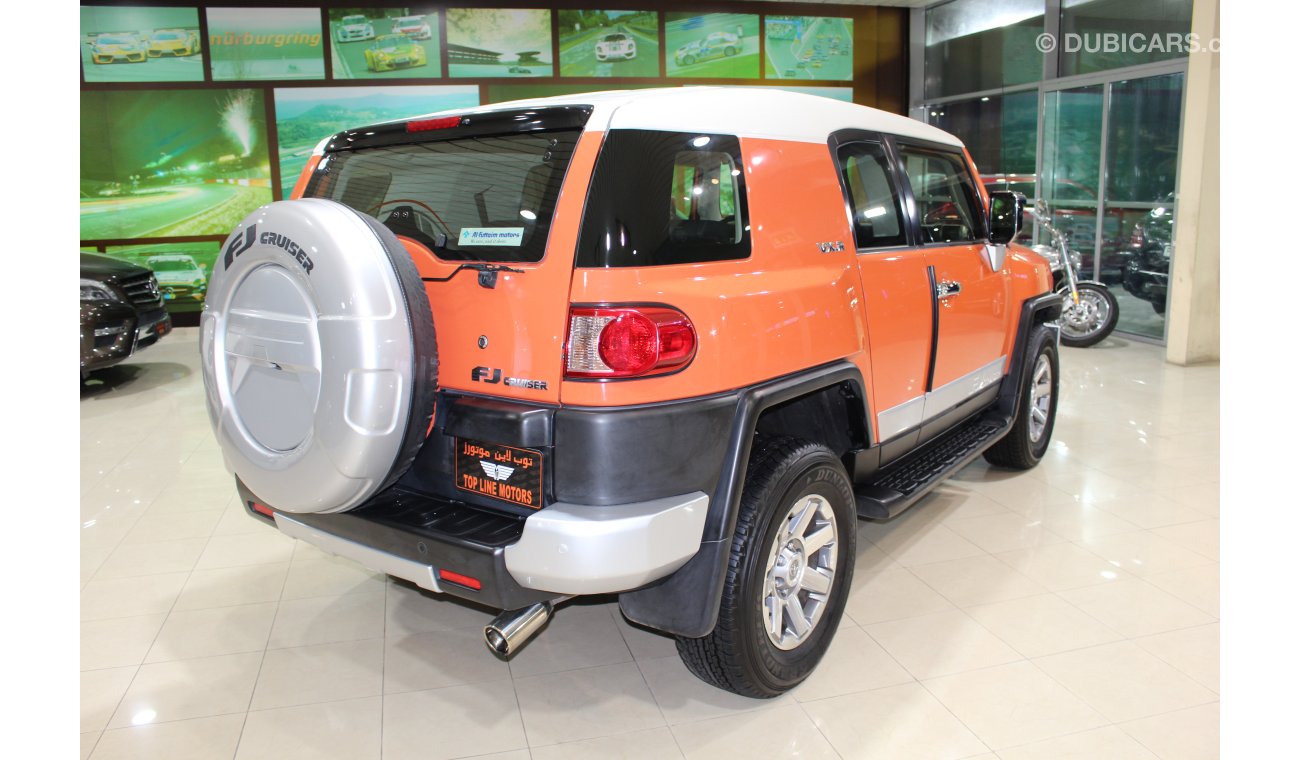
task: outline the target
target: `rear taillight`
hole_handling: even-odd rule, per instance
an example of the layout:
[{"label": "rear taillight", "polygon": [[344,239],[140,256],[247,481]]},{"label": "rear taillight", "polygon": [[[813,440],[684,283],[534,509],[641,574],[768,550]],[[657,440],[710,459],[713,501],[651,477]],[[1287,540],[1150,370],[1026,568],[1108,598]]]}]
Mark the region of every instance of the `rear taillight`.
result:
[{"label": "rear taillight", "polygon": [[667,307],[576,307],[571,309],[568,340],[566,346],[566,377],[583,378],[629,378],[661,374],[678,369],[689,363],[694,356],[697,344],[695,330],[685,314]]}]

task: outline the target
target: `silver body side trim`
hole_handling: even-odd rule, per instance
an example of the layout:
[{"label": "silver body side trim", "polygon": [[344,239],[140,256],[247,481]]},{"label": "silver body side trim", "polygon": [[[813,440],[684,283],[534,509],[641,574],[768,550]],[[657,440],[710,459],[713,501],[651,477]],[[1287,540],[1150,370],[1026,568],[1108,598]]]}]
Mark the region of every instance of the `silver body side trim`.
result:
[{"label": "silver body side trim", "polygon": [[938,388],[883,411],[877,414],[878,440],[883,442],[911,429],[915,428],[945,412],[988,387],[1001,381],[1007,357],[1003,356],[992,362]]},{"label": "silver body side trim", "polygon": [[1006,358],[1004,356],[932,391],[925,396],[924,419],[927,421],[952,408],[991,385],[1001,381]]},{"label": "silver body side trim", "polygon": [[354,560],[372,571],[399,577],[428,590],[442,593],[434,567],[403,558],[314,528],[277,511],[274,522],[281,532],[304,541],[328,553]]},{"label": "silver body side trim", "polygon": [[921,395],[878,414],[878,440],[884,442],[905,431],[920,425],[924,420],[925,396]]},{"label": "silver body side trim", "polygon": [[615,592],[633,589],[665,576],[681,567],[699,550],[710,498],[701,491],[688,494],[632,504],[605,506],[553,504],[528,517],[520,541],[505,548],[505,564],[512,577],[525,588],[572,595]]}]

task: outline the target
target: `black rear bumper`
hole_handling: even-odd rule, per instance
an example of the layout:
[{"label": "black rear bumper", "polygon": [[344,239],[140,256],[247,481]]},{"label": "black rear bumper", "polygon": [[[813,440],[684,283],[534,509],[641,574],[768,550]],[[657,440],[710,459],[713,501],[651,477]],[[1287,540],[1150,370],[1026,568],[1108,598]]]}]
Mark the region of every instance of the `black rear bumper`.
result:
[{"label": "black rear bumper", "polygon": [[[504,547],[518,541],[523,529],[523,519],[509,514],[489,512],[464,503],[419,494],[394,487],[373,498],[361,509],[339,514],[304,514],[284,513],[280,520],[288,520],[333,538],[396,559],[436,580],[435,590],[498,609],[515,610],[556,596],[551,593],[524,588],[506,571]],[[237,484],[246,512],[291,534],[295,526],[288,526],[254,509],[257,498],[241,483]],[[417,577],[405,578],[428,588],[430,584]],[[326,544],[312,542],[319,548],[328,551],[333,539]],[[373,570],[391,572],[386,568],[372,566]],[[479,588],[474,588],[467,581],[478,582]],[[450,579],[442,571],[453,574]]]}]

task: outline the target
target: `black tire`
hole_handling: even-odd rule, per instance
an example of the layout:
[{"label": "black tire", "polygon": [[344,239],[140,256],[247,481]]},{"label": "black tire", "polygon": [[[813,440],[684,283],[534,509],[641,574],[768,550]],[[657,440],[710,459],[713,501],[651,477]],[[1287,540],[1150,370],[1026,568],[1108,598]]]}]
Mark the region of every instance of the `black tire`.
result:
[{"label": "black tire", "polygon": [[424,282],[410,254],[397,238],[395,234],[372,216],[356,212],[357,216],[369,226],[381,243],[397,276],[401,288],[400,293],[412,336],[413,377],[411,399],[404,417],[406,424],[402,447],[387,476],[376,491],[386,490],[409,470],[423,445],[432,423],[438,386],[438,357],[436,332],[432,317],[432,312]]},{"label": "black tire", "polygon": [[737,51],[734,47],[729,46],[724,49],[724,56],[729,57],[736,55]]},{"label": "black tire", "polygon": [[[1107,287],[1093,283],[1078,283],[1077,287],[1081,298],[1094,298],[1105,302],[1106,316],[1097,327],[1076,337],[1066,328],[1069,323],[1064,313],[1061,318],[1062,330],[1060,342],[1068,347],[1088,347],[1099,343],[1111,334],[1117,325],[1119,313],[1119,306],[1116,298]],[[1062,293],[1067,311],[1071,305],[1068,290],[1063,290]]]},{"label": "black tire", "polygon": [[[1029,336],[1018,412],[1009,432],[983,454],[985,458],[992,465],[1026,471],[1039,463],[1049,446],[1059,398],[1059,356],[1054,329],[1044,325],[1036,325]],[[1051,373],[1047,381],[1050,392],[1042,428],[1036,439],[1034,433],[1033,408],[1035,404],[1035,396],[1032,390],[1042,359]]]},{"label": "black tire", "polygon": [[[688,669],[707,684],[753,698],[775,698],[809,677],[826,651],[842,617],[852,577],[856,548],[856,511],[851,485],[841,461],[826,446],[794,438],[758,435],[754,437],[717,623],[712,633],[700,638],[677,637],[677,651]],[[820,615],[814,612],[809,632],[789,649],[780,649],[767,632],[764,603],[769,561],[774,558],[791,509],[806,496],[821,496],[819,511],[810,520],[822,516],[826,508],[833,515],[836,539],[810,555],[822,563],[834,558],[833,573],[826,595],[806,598],[821,605]],[[778,625],[785,634],[785,612],[781,612]],[[801,565],[800,578],[808,572],[809,563]],[[793,595],[797,600],[805,592],[796,590]]]},{"label": "black tire", "polygon": [[682,65],[687,66],[694,64],[696,61],[695,57],[691,55],[683,56]]}]

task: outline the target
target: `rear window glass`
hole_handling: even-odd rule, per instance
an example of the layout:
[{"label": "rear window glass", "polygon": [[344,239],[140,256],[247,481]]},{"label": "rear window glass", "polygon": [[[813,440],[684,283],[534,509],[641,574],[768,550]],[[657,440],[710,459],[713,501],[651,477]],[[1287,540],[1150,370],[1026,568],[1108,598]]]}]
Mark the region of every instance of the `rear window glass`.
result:
[{"label": "rear window glass", "polygon": [[750,237],[746,212],[743,167],[738,140],[735,136],[641,130],[612,130],[607,136],[598,159],[586,207],[576,263],[581,267],[622,267],[682,264],[746,258],[750,255]]},{"label": "rear window glass", "polygon": [[328,154],[314,175],[305,196],[331,199],[374,217],[396,234],[423,244],[442,259],[460,261],[534,262],[541,261],[561,184],[580,132],[572,130],[489,137],[479,137],[370,148]]}]

